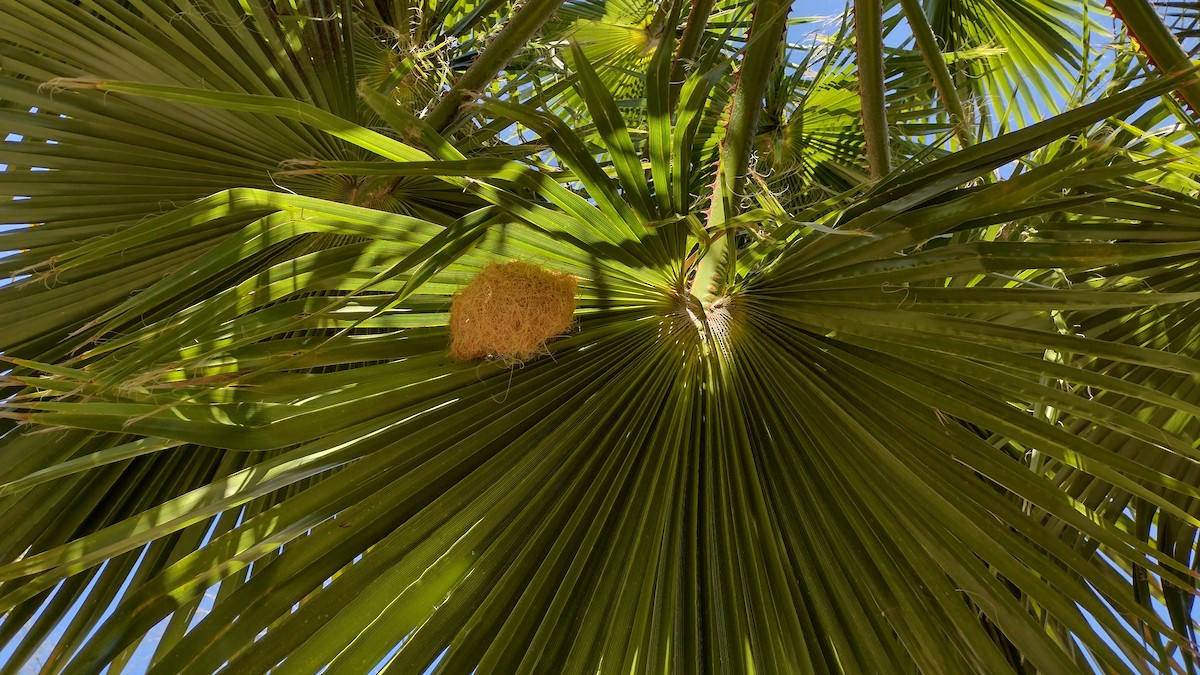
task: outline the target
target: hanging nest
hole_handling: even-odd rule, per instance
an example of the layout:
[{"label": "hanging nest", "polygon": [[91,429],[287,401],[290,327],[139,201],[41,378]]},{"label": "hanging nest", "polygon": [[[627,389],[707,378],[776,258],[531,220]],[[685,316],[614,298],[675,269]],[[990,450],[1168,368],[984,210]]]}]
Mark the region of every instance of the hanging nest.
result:
[{"label": "hanging nest", "polygon": [[553,271],[528,263],[516,261],[507,263],[490,263],[452,300],[450,320],[450,353],[457,361],[492,357],[515,363],[527,361],[542,351],[547,340],[566,332],[573,323],[577,282],[573,276]]}]

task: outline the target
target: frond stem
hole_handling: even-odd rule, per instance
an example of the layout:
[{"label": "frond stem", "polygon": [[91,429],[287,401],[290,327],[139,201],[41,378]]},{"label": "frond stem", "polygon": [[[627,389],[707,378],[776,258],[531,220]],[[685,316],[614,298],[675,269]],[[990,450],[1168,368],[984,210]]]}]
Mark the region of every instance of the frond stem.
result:
[{"label": "frond stem", "polygon": [[858,71],[864,136],[870,176],[875,181],[889,173],[891,169],[890,147],[885,96],[885,76],[882,35],[882,0],[854,0],[854,20]]},{"label": "frond stem", "polygon": [[932,77],[940,98],[949,115],[956,134],[964,147],[973,145],[975,140],[969,121],[946,61],[919,0],[900,0],[900,4],[924,61]]},{"label": "frond stem", "polygon": [[510,62],[513,57],[557,10],[564,0],[531,0],[522,6],[471,66],[445,94],[425,121],[437,131],[443,131],[458,119],[464,105],[469,102]]},{"label": "frond stem", "polygon": [[[1119,20],[1124,24],[1131,37],[1138,42],[1151,65],[1165,75],[1193,68],[1193,63],[1181,45],[1159,16],[1153,4],[1146,0],[1108,0],[1107,4]],[[1189,78],[1176,91],[1190,109],[1193,116],[1200,115],[1200,78]]]},{"label": "frond stem", "polygon": [[[720,157],[708,221],[709,226],[726,221],[736,215],[741,206],[739,196],[747,173],[764,97],[773,69],[777,65],[783,42],[790,3],[779,0],[759,0],[755,6],[745,49],[739,69],[728,121],[721,145]],[[716,237],[707,254],[699,262],[696,279],[701,285],[702,299],[706,308],[714,301],[724,295],[736,272],[736,238],[731,235]]]},{"label": "frond stem", "polygon": [[696,59],[706,28],[716,0],[696,0],[692,5],[682,34],[680,38],[671,71],[670,80],[671,84],[670,88],[672,101],[676,99],[686,77],[688,64]]}]

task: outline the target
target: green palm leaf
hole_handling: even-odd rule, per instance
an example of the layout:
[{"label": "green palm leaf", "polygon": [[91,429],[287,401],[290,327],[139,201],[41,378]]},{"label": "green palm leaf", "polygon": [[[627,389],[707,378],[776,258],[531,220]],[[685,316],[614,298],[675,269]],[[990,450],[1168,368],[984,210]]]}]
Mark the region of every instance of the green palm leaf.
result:
[{"label": "green palm leaf", "polygon": [[[1186,154],[1184,139],[1151,143],[1127,112],[1177,87],[1190,73],[1157,79],[955,153],[929,153],[879,182],[795,206],[772,198],[767,182],[747,182],[745,204],[718,167],[722,143],[752,144],[758,124],[717,124],[735,61],[713,40],[683,83],[671,83],[673,34],[633,66],[647,115],[622,115],[622,94],[584,43],[570,47],[581,130],[563,116],[561,89],[538,92],[546,64],[474,71],[489,80],[481,105],[460,108],[463,81],[442,71],[424,91],[406,85],[420,61],[385,53],[392,30],[427,39],[523,31],[549,16],[510,14],[506,3],[203,3],[96,3],[4,3],[3,120],[24,138],[0,150],[13,197],[5,219],[38,225],[0,234],[6,270],[31,276],[0,288],[6,373],[0,387],[0,577],[0,637],[12,647],[7,673],[42,659],[47,673],[131,669],[134,653],[160,623],[148,672],[438,672],[1162,672],[1191,665],[1198,497],[1196,306],[1200,208],[1186,176],[1160,156]],[[449,359],[449,312],[454,296],[488,264],[517,259],[577,278],[577,324],[524,364]],[[704,303],[690,288],[718,239],[729,253],[727,285]],[[1133,130],[1109,144],[1073,142],[1113,119]],[[499,39],[492,56],[519,53],[524,39]],[[1003,180],[980,178],[1017,159],[1023,166]],[[660,19],[668,30],[688,12],[671,5]],[[746,49],[764,63],[772,43]]]}]

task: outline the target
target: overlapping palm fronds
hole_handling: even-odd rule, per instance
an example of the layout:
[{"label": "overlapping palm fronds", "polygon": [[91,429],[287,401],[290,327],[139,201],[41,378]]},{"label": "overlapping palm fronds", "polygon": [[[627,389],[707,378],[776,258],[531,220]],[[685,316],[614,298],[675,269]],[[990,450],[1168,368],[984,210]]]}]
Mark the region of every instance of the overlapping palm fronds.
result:
[{"label": "overlapping palm fronds", "polygon": [[[654,39],[631,52],[594,25],[646,7],[597,3],[471,3],[0,0],[0,120],[22,139],[0,148],[9,222],[35,224],[0,234],[0,268],[23,278],[0,288],[0,346],[11,369],[0,383],[0,642],[9,651],[0,672],[302,673],[435,672],[1194,672],[1196,531],[1200,528],[1196,319],[1200,218],[1189,138],[1139,109],[1190,82],[1188,71],[1116,85],[1103,96],[1054,74],[1069,67],[1072,7],[1041,4],[1017,12],[1024,36],[1054,36],[1020,58],[1057,60],[1031,92],[1073,87],[1070,111],[992,138],[964,136],[947,152],[954,116],[910,52],[888,81],[896,170],[876,182],[865,178],[852,71],[836,58],[784,67],[781,3],[717,3],[719,20],[701,22],[686,2],[656,8]],[[448,313],[454,294],[490,262],[528,261],[578,278],[577,325],[526,364],[448,358]],[[1012,55],[994,63],[983,91],[999,91],[1026,76]],[[967,19],[981,23],[999,8],[974,4]]]}]

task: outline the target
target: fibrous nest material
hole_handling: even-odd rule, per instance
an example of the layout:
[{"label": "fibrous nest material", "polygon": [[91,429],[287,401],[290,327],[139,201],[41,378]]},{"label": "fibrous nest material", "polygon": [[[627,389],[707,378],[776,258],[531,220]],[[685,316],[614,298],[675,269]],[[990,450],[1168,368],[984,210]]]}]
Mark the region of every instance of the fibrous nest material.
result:
[{"label": "fibrous nest material", "polygon": [[547,340],[566,332],[573,323],[577,282],[573,276],[519,261],[489,264],[452,300],[450,322],[450,349],[452,357],[459,360],[467,360],[492,357],[511,362],[524,362],[536,356],[543,348]]}]

